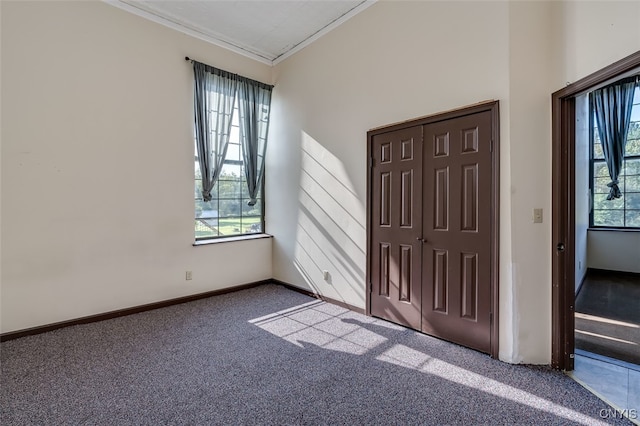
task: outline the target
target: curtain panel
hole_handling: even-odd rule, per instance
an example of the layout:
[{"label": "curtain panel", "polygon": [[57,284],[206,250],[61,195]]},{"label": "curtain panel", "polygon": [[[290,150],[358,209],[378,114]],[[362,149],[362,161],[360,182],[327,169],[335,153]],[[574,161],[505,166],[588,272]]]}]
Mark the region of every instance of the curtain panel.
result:
[{"label": "curtain panel", "polygon": [[630,124],[634,93],[637,82],[637,77],[624,79],[603,88],[595,90],[591,93],[591,99],[594,112],[594,117],[598,128],[598,132],[603,150],[605,161],[607,165],[611,181],[607,186],[610,188],[607,201],[622,197],[618,180],[625,155],[627,136]]},{"label": "curtain panel", "polygon": [[229,140],[235,102],[237,94],[238,76],[234,74],[208,66],[193,60],[194,80],[194,98],[195,132],[196,144],[202,180],[202,195],[205,202],[212,200],[211,192],[220,175],[226,154]]},{"label": "curtain panel", "polygon": [[251,207],[256,204],[259,191],[263,182],[266,147],[269,123],[272,86],[212,67],[192,60],[195,80],[194,95],[195,127],[196,143],[202,179],[202,195],[205,202],[212,199],[211,192],[219,177],[226,156],[231,130],[235,102],[238,101],[240,136],[247,187],[250,199],[248,203]]},{"label": "curtain panel", "polygon": [[265,155],[267,144],[272,86],[244,78],[240,78],[238,89],[239,95],[239,111],[240,137],[245,168],[245,174],[250,200],[247,205],[252,206],[256,204],[259,191],[261,187],[264,174]]}]

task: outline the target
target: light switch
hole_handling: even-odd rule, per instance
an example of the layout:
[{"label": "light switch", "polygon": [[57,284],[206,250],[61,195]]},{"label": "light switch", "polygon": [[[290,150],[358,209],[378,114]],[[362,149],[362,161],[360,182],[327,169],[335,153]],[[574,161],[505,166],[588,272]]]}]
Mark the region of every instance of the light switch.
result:
[{"label": "light switch", "polygon": [[543,221],[543,209],[541,208],[534,208],[533,211],[533,223],[542,223]]}]

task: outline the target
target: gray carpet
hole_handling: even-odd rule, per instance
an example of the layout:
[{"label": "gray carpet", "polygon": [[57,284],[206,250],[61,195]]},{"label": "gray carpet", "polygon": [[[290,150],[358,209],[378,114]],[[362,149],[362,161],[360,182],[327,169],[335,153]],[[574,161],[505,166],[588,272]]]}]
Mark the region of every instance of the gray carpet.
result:
[{"label": "gray carpet", "polygon": [[599,417],[609,407],[569,378],[549,368],[506,364],[474,351],[328,304],[274,284],[103,322],[73,327],[1,343],[0,422],[5,425],[180,425],[290,424],[477,425],[631,424],[625,420]]}]

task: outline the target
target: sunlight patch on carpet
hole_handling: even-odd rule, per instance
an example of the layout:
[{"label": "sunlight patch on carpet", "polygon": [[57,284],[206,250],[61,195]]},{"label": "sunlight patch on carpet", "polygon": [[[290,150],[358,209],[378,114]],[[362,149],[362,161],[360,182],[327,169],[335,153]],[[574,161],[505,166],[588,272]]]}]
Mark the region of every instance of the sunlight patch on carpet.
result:
[{"label": "sunlight patch on carpet", "polygon": [[[324,349],[356,355],[362,355],[384,344],[388,339],[364,327],[356,321],[351,319],[353,313],[342,308],[330,314],[323,311],[324,302],[314,301],[250,320],[250,323],[301,348],[318,347]],[[398,366],[433,375],[445,380],[540,410],[571,421],[586,425],[602,425],[606,423],[560,405],[531,393],[489,378],[431,356],[405,345],[395,344],[379,355],[374,359]],[[381,328],[387,324],[372,318],[367,318],[366,321],[373,322]],[[399,326],[388,324],[394,328]]]},{"label": "sunlight patch on carpet", "polygon": [[362,355],[387,340],[385,337],[350,322],[348,321],[354,313],[341,307],[330,314],[324,308],[326,302],[314,301],[248,321],[248,322],[303,349],[306,345],[316,346],[326,349],[358,355]]},{"label": "sunlight patch on carpet", "polygon": [[525,404],[535,409],[541,410],[566,419],[586,425],[607,424],[606,422],[598,421],[593,418],[517,388],[500,382],[422,353],[406,346],[397,344],[375,359],[436,376],[441,378],[470,388],[488,393],[521,404]]}]

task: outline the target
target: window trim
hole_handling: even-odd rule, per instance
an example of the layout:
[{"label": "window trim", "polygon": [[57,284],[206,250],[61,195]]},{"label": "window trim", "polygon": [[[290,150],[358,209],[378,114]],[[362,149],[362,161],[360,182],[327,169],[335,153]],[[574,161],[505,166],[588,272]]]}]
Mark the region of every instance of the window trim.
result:
[{"label": "window trim", "polygon": [[626,227],[628,228],[620,227],[610,227],[600,226],[598,227],[592,227],[586,228],[589,230],[587,231],[600,232],[620,232],[624,233],[628,232],[633,233],[640,233],[640,228],[632,228]]},{"label": "window trim", "polygon": [[[597,225],[594,223],[595,205],[595,176],[594,171],[596,163],[606,163],[605,158],[595,158],[595,134],[594,109],[591,96],[589,96],[589,118],[588,122],[589,128],[589,188],[590,192],[589,221],[589,230],[596,230],[625,231],[635,232],[640,231],[640,226],[625,226]],[[626,155],[622,161],[633,160],[640,160],[640,154]],[[623,219],[626,223],[626,209],[623,202],[623,209],[610,209],[623,212]],[[640,104],[634,104],[634,107],[640,108]],[[639,85],[635,90],[640,91]],[[626,191],[624,191],[622,196],[626,195]],[[638,176],[634,174],[633,176]]]},{"label": "window trim", "polygon": [[[223,235],[203,237],[195,237],[195,230],[194,228],[195,245],[206,244],[205,241],[218,240],[224,240],[238,238],[249,237],[263,234],[267,235],[265,232],[265,199],[266,201],[265,192],[265,179],[263,179],[261,187],[261,198],[258,199],[261,203],[261,209],[260,216],[261,230],[260,232],[244,233],[229,235]],[[242,219],[242,217],[257,217],[256,215],[244,216],[239,216],[224,217],[235,219],[235,218]],[[194,175],[194,185],[197,180]],[[194,201],[194,207],[197,200],[197,197]],[[244,199],[240,198],[241,204]],[[194,220],[198,220],[196,219],[194,213]],[[220,220],[220,216],[218,216],[218,220]],[[220,198],[215,199],[220,201]],[[227,200],[226,198],[222,200]]]},{"label": "window trim", "polygon": [[[261,203],[260,220],[261,229],[259,232],[241,233],[229,235],[205,236],[198,237],[195,233],[195,222],[194,225],[194,245],[198,245],[207,244],[207,242],[216,242],[235,241],[239,239],[251,239],[252,236],[269,235],[265,233],[265,202],[266,198],[265,193],[265,187],[266,173],[262,180],[261,187],[261,197],[257,200]],[[259,216],[257,215],[242,215],[242,202],[246,200],[240,196],[241,214],[238,216],[229,216],[222,219],[231,219],[254,218]],[[223,165],[229,165],[244,166],[244,161],[241,159],[237,160],[224,158]],[[194,161],[199,168],[197,147],[194,146],[195,152]],[[195,214],[195,202],[202,201],[202,197],[194,199],[194,221],[198,220]],[[233,110],[233,115],[239,114],[237,100]],[[239,139],[237,143],[229,141],[229,144],[239,145],[242,150],[242,144]],[[219,205],[220,200],[235,200],[231,198],[222,198],[215,198]],[[197,179],[194,167],[194,184],[197,188]],[[220,181],[219,179],[214,186],[215,189]],[[240,175],[241,182],[244,177]],[[221,219],[219,214],[217,220]]]},{"label": "window trim", "polygon": [[273,238],[273,235],[265,233],[257,233],[253,234],[244,234],[232,236],[226,236],[209,238],[196,240],[192,245],[195,247],[213,244],[235,242],[241,241],[261,239],[268,238]]}]

